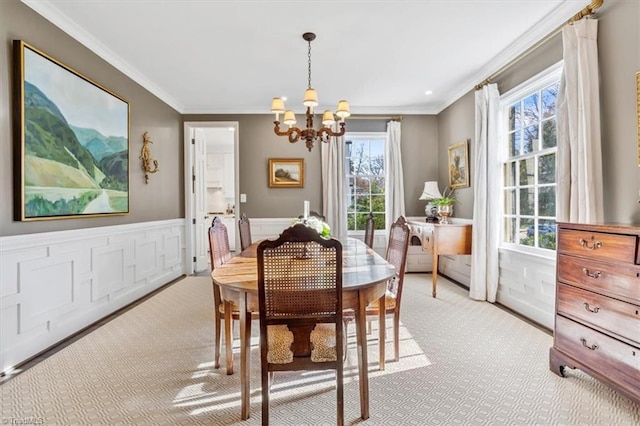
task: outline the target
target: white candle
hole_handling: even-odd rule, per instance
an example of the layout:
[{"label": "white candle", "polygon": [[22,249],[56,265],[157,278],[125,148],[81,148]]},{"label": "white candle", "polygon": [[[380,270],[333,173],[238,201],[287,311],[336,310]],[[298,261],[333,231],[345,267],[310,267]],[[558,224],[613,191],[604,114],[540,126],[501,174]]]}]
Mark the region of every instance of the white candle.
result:
[{"label": "white candle", "polygon": [[304,220],[307,220],[309,215],[309,201],[304,200],[304,205],[303,216]]}]

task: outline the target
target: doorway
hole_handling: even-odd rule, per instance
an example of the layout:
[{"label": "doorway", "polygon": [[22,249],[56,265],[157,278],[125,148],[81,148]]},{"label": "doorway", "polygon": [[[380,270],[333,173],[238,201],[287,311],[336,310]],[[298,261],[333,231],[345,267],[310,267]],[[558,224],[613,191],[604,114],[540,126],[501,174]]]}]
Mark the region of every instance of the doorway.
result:
[{"label": "doorway", "polygon": [[186,273],[190,275],[209,269],[209,260],[207,232],[213,218],[218,215],[227,227],[229,233],[230,247],[234,251],[238,231],[236,227],[239,203],[238,160],[239,145],[238,130],[238,122],[184,122],[185,154],[185,245]]}]

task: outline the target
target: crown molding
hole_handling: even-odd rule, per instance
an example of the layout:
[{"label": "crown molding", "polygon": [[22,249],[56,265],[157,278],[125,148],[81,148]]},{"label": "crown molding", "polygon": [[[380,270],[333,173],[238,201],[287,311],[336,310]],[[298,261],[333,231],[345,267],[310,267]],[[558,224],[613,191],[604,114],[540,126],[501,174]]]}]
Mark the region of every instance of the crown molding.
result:
[{"label": "crown molding", "polygon": [[[439,111],[433,107],[417,107],[413,108],[407,107],[373,107],[351,106],[350,109],[352,115],[436,115]],[[221,115],[236,114],[240,115],[247,114],[273,115],[264,107],[251,107],[230,109],[226,107],[223,111],[218,107],[213,107],[203,106],[194,108],[187,108],[181,113],[186,114],[219,114]],[[294,113],[304,115],[305,110],[294,110]],[[316,115],[321,115],[322,108],[318,106]]]},{"label": "crown molding", "polygon": [[576,7],[576,2],[568,1],[563,2],[550,13],[544,17],[522,36],[493,58],[488,61],[486,65],[460,84],[461,89],[453,94],[438,107],[436,114],[438,114],[473,89],[478,84],[525,52],[545,37],[557,30],[581,9],[590,3],[590,1],[585,0],[583,6]]},{"label": "crown molding", "polygon": [[174,98],[161,89],[135,68],[129,64],[89,33],[72,21],[59,11],[51,1],[47,0],[22,0],[20,1],[83,45],[131,79],[143,87],[178,112],[183,113],[184,107]]}]

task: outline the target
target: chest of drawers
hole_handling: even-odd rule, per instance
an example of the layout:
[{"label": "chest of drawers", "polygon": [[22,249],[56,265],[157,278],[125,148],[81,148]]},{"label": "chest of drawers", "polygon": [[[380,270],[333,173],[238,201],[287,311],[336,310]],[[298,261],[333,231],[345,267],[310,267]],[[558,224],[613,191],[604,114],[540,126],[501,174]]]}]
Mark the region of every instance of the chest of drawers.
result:
[{"label": "chest of drawers", "polygon": [[640,227],[617,225],[594,225],[559,223],[558,228],[556,297],[554,343],[550,351],[550,370],[563,377],[566,368],[577,368],[606,383],[635,401],[640,402]]}]

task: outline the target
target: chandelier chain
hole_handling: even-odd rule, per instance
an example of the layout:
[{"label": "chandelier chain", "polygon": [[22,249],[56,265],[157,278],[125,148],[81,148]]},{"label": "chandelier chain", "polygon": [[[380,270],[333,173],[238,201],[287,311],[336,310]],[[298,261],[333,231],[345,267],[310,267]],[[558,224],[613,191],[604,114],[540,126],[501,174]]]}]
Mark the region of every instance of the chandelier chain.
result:
[{"label": "chandelier chain", "polygon": [[309,40],[308,43],[308,88],[311,88],[311,40]]}]

